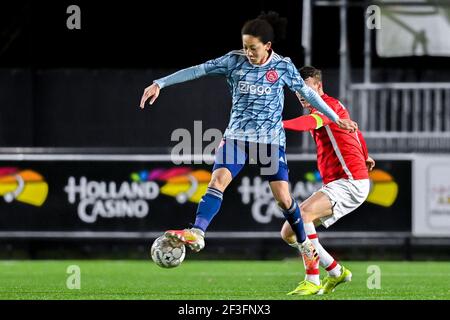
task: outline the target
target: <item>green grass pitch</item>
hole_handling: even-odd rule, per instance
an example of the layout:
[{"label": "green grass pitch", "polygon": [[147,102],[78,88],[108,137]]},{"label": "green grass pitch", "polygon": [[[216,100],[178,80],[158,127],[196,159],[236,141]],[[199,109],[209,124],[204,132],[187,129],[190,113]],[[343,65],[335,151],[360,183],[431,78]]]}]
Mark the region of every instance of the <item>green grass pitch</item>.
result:
[{"label": "green grass pitch", "polygon": [[[131,300],[140,299],[163,300],[183,299],[208,300],[236,300],[245,299],[254,300],[329,299],[450,299],[450,262],[346,262],[345,265],[354,273],[352,282],[339,285],[334,293],[322,296],[287,296],[286,293],[294,288],[303,277],[302,266],[299,261],[185,261],[180,267],[172,269],[162,269],[150,261],[81,260],[75,261],[0,261],[0,299],[122,299]],[[69,265],[76,265],[80,267],[80,289],[68,289],[66,283],[71,274],[66,273]],[[381,289],[369,289],[367,283],[373,273],[367,273],[370,265],[379,266],[381,273]]]}]

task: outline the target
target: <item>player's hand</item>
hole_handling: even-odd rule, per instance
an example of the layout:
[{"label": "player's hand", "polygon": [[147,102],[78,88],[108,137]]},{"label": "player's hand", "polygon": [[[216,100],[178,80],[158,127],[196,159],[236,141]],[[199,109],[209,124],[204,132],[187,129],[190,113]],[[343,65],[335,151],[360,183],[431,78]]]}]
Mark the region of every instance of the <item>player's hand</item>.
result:
[{"label": "player's hand", "polygon": [[158,97],[160,92],[160,90],[158,84],[154,83],[153,84],[149,86],[145,89],[141,99],[140,106],[140,108],[144,109],[145,103],[150,97],[150,101],[149,103],[151,106]]},{"label": "player's hand", "polygon": [[352,133],[358,130],[358,124],[350,119],[340,119],[335,123],[342,129],[347,130]]},{"label": "player's hand", "polygon": [[375,162],[374,159],[373,159],[370,157],[369,156],[366,160],[366,164],[368,171],[372,171],[375,166]]}]

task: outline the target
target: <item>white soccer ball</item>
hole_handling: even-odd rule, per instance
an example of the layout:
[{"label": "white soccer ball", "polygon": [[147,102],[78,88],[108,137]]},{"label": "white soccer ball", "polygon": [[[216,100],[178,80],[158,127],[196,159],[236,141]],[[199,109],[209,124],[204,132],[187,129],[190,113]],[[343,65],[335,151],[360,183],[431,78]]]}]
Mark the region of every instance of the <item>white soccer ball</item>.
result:
[{"label": "white soccer ball", "polygon": [[165,268],[171,268],[179,266],[183,262],[186,252],[184,243],[175,244],[163,235],[155,239],[151,247],[151,256],[153,261],[159,266]]}]

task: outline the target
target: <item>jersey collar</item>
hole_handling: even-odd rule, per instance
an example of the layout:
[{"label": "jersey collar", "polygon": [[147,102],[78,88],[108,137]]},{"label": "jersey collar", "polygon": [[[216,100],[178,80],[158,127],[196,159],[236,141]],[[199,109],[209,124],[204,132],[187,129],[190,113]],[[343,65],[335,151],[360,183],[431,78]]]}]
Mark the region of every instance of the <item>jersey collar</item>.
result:
[{"label": "jersey collar", "polygon": [[275,54],[273,50],[270,50],[269,56],[267,60],[264,64],[259,65],[255,64],[252,64],[248,59],[248,61],[252,66],[257,67],[263,67],[269,64],[272,59],[274,55]]}]

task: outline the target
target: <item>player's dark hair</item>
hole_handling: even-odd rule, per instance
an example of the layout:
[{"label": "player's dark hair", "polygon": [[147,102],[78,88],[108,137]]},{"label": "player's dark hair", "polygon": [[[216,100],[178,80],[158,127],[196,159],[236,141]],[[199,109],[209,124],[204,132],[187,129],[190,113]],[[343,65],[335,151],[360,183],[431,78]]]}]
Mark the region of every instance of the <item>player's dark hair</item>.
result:
[{"label": "player's dark hair", "polygon": [[315,78],[317,80],[321,82],[322,80],[322,74],[321,70],[314,68],[316,67],[310,66],[305,66],[299,69],[300,74],[303,79],[311,78]]},{"label": "player's dark hair", "polygon": [[287,19],[280,17],[278,13],[271,11],[267,13],[263,12],[255,19],[247,21],[244,25],[241,31],[241,35],[247,34],[258,38],[265,44],[270,41],[272,43],[281,41],[286,38],[286,33]]}]

